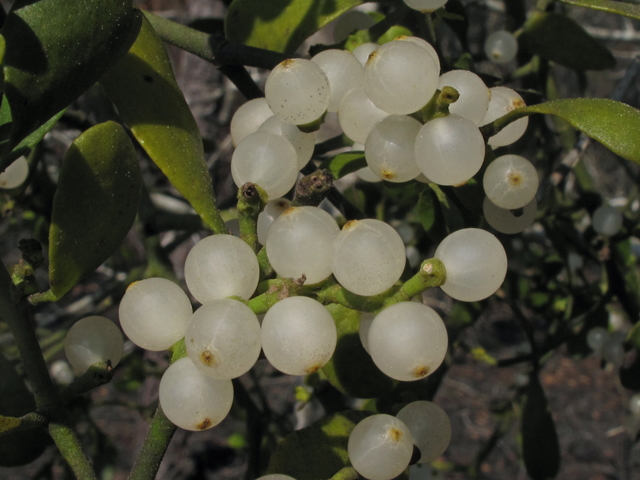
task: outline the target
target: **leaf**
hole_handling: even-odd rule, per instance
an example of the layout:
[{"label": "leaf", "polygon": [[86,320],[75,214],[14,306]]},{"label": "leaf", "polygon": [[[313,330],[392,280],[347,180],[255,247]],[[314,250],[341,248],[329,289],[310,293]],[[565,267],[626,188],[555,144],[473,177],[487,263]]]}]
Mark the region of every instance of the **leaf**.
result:
[{"label": "leaf", "polygon": [[575,128],[601,143],[617,155],[640,164],[640,138],[637,133],[640,129],[640,111],[623,103],[607,99],[596,99],[578,98],[576,99],[562,99],[516,109],[481,129],[484,132],[494,127],[498,130],[518,119],[534,113],[551,114],[562,118],[567,121]]},{"label": "leaf", "polygon": [[[66,111],[66,109],[59,112],[33,132],[27,136],[9,152],[0,158],[0,172],[8,166],[15,160],[21,156],[27,153],[41,141],[44,137],[54,126]],[[9,141],[8,128],[6,131],[7,135],[4,136],[5,131],[2,127],[6,126],[11,127],[11,114],[8,103],[5,103],[7,97],[3,97],[2,109],[0,112],[0,148]],[[9,121],[4,124],[5,116],[8,110]]]},{"label": "leaf", "polygon": [[331,314],[336,324],[338,339],[335,351],[329,362],[323,367],[322,371],[330,383],[344,394],[358,398],[374,398],[390,392],[394,385],[393,381],[378,369],[362,345],[359,334],[359,323],[362,312],[356,311],[337,304],[332,304],[325,306]]},{"label": "leaf", "polygon": [[603,0],[559,0],[563,3],[571,5],[579,6],[621,15],[636,19],[640,19],[640,5],[627,3],[619,1]]},{"label": "leaf", "polygon": [[230,6],[225,21],[225,27],[226,37],[229,41],[246,45],[288,54],[293,54],[306,39],[325,25],[335,19],[348,10],[365,2],[357,0],[235,0]]},{"label": "leaf", "polygon": [[537,373],[532,373],[530,377],[527,389],[527,396],[524,404],[522,418],[522,447],[525,466],[530,477],[534,480],[545,480],[556,476],[560,467],[560,448],[554,422],[549,409],[542,385],[540,383]]},{"label": "leaf", "polygon": [[348,438],[356,424],[365,418],[371,415],[371,412],[357,411],[347,411],[326,417],[307,427],[289,434],[279,443],[270,459],[267,474],[283,474],[288,475],[298,480],[327,480],[344,467],[350,465],[347,450]]},{"label": "leaf", "polygon": [[133,43],[140,27],[141,13],[134,9],[130,0],[84,0],[80,2],[70,2],[66,0],[16,0],[3,26],[2,33],[6,41],[6,52],[3,64],[5,82],[4,86],[13,114],[11,141],[12,147],[75,100],[98,80],[106,70],[122,57]]},{"label": "leaf", "polygon": [[145,17],[138,38],[131,49],[120,62],[103,76],[100,83],[137,140],[151,158],[207,224],[217,233],[227,232],[217,211],[211,178],[205,162],[203,144],[197,124],[177,84],[164,46]]},{"label": "leaf", "polygon": [[336,179],[340,178],[348,174],[356,171],[367,166],[367,164],[363,153],[355,152],[348,152],[339,154],[324,161],[319,168],[322,169],[328,169]]},{"label": "leaf", "polygon": [[613,68],[615,64],[615,59],[609,50],[595,39],[573,20],[565,15],[553,13],[537,13],[527,21],[521,34],[518,39],[519,46],[535,55],[539,55],[544,58],[576,70],[601,70]]},{"label": "leaf", "polygon": [[460,229],[464,228],[464,219],[459,209],[449,198],[436,183],[429,183],[428,186],[435,194],[439,202],[441,211],[444,217],[447,233],[449,234]]},{"label": "leaf", "polygon": [[429,233],[434,226],[437,220],[438,207],[438,202],[437,197],[432,189],[426,188],[420,194],[417,206],[417,213],[420,221],[425,232]]},{"label": "leaf", "polygon": [[57,188],[54,197],[49,242],[49,268],[50,294],[57,300],[77,283],[82,276],[94,270],[112,255],[130,229],[137,213],[142,182],[135,150],[124,128],[117,123],[109,121],[95,126],[86,131],[75,140],[67,152],[62,164]]},{"label": "leaf", "polygon": [[[12,467],[27,464],[39,457],[50,442],[48,435],[43,429],[34,428],[0,435],[0,467]],[[0,416],[19,417],[35,410],[36,406],[33,398],[22,379],[18,374],[12,364],[0,352]]]}]

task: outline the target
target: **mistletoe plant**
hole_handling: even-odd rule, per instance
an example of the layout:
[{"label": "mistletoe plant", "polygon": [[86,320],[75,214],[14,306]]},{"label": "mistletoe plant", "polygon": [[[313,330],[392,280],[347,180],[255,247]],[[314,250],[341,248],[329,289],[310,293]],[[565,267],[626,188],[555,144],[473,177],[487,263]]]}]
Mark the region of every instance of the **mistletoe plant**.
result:
[{"label": "mistletoe plant", "polygon": [[[176,428],[198,431],[216,427],[236,405],[253,433],[247,477],[306,480],[363,478],[378,480],[421,474],[418,465],[440,460],[451,439],[451,420],[433,399],[457,351],[470,351],[475,360],[499,367],[527,363],[529,380],[515,390],[509,404],[521,404],[522,456],[529,475],[536,480],[554,477],[560,469],[559,441],[538,375],[551,353],[566,345],[585,356],[587,345],[618,367],[624,387],[640,390],[635,349],[640,347],[640,284],[630,241],[638,236],[638,214],[631,198],[624,212],[603,203],[579,157],[593,138],[625,161],[640,163],[640,111],[620,101],[640,69],[634,61],[612,98],[559,98],[554,64],[579,71],[612,69],[615,57],[567,14],[568,4],[640,19],[640,7],[614,0],[540,0],[527,17],[524,1],[505,2],[510,31],[490,32],[481,48],[469,41],[470,6],[459,0],[383,1],[369,14],[351,10],[360,0],[235,0],[228,5],[223,31],[185,26],[134,7],[130,0],[16,0],[1,20],[0,53],[3,75],[0,115],[0,163],[7,215],[29,208],[39,219],[32,234],[48,245],[48,289],[42,289],[35,278],[45,261],[37,239],[20,241],[21,261],[0,271],[0,315],[16,346],[0,355],[0,465],[26,464],[39,456],[51,438],[77,479],[98,478],[75,430],[74,401],[111,379],[118,363],[145,351],[170,351],[170,366],[161,373],[158,407],[129,479],[153,479]],[[235,147],[229,169],[237,190],[237,232],[218,208],[200,131],[174,76],[163,41],[213,63],[248,100],[231,119],[230,132]],[[147,233],[148,265],[131,269],[106,295],[119,307],[119,325],[97,314],[79,320],[61,337],[38,326],[33,314],[64,298],[102,264],[117,262],[130,229]],[[326,417],[299,432],[268,428],[275,420],[258,407],[237,378],[250,372],[262,354],[279,373],[305,377],[310,390],[299,390],[302,401],[325,400]],[[528,343],[528,354],[497,360],[479,347],[465,343],[462,333],[498,304],[510,308]],[[165,214],[152,204],[138,159],[147,156],[198,214]],[[57,124],[75,121],[82,131],[65,153],[55,180],[42,167],[43,139]],[[60,341],[78,378],[64,387],[53,381],[40,345]],[[110,118],[96,124],[69,107],[97,83],[100,95],[115,107]],[[516,419],[514,410],[505,407],[491,441],[472,465],[433,464],[478,476],[478,466]],[[165,260],[169,253],[202,229],[209,232],[186,256],[183,289]],[[604,330],[606,308],[619,305],[633,326],[623,338]],[[336,19],[334,44],[299,48],[308,37]],[[423,303],[423,293],[440,286],[452,308],[437,310]],[[319,143],[316,133],[332,120],[344,133]],[[263,92],[245,67],[270,69]],[[159,233],[185,232],[168,246],[157,243]],[[577,253],[594,268],[577,271],[569,259]],[[339,191],[333,182],[352,173],[360,179]],[[535,166],[521,154],[535,142],[539,161]],[[121,330],[139,349],[125,355]],[[549,114],[551,123],[528,121],[532,114]],[[440,35],[455,37],[456,47],[446,47]],[[565,182],[572,174],[579,182],[572,190]],[[545,241],[530,233],[535,222]],[[635,180],[637,168],[624,164]],[[332,407],[326,395],[341,398]]]}]

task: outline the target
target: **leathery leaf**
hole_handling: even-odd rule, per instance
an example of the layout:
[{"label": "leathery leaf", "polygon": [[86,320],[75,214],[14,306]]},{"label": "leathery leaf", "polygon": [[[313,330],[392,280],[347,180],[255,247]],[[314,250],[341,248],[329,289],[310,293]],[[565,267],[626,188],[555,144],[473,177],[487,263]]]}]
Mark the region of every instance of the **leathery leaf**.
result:
[{"label": "leathery leaf", "polygon": [[207,225],[216,233],[227,233],[226,229],[216,207],[212,183],[205,161],[202,139],[196,122],[175,79],[165,48],[150,24],[145,17],[137,40],[123,59],[100,80],[100,84],[117,108],[120,115],[140,144],[177,189],[191,204]]},{"label": "leathery leaf", "polygon": [[130,229],[137,213],[142,182],[135,150],[124,128],[115,122],[107,122],[95,126],[86,131],[74,141],[64,158],[54,199],[49,240],[49,264],[50,298],[57,300],[76,284],[82,276],[96,269],[117,249]]}]

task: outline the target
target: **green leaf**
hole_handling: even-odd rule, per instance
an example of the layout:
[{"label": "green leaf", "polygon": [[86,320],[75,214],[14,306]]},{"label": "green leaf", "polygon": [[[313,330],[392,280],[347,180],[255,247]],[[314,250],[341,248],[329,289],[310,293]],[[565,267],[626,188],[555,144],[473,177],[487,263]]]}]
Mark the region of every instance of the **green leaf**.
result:
[{"label": "green leaf", "polygon": [[428,186],[435,194],[440,204],[440,209],[443,215],[448,235],[449,234],[462,228],[465,226],[463,216],[458,208],[449,198],[436,183],[429,183]]},{"label": "green leaf", "polygon": [[6,41],[4,37],[5,36],[0,35],[0,63],[1,65],[4,59],[4,56],[6,52]]},{"label": "green leaf", "polygon": [[348,152],[339,154],[324,161],[319,168],[322,169],[328,169],[336,179],[340,178],[348,174],[356,171],[367,166],[367,164],[363,153],[357,152]]},{"label": "green leaf", "polygon": [[362,345],[359,334],[359,323],[362,312],[356,311],[337,304],[332,304],[325,306],[331,314],[336,324],[338,339],[334,355],[322,370],[328,381],[341,392],[352,397],[361,398],[371,398],[378,397],[391,391],[394,385],[393,381],[378,369]]},{"label": "green leaf", "polygon": [[16,0],[1,30],[6,42],[6,52],[3,64],[5,82],[4,86],[13,114],[11,141],[12,147],[75,100],[98,80],[106,70],[125,54],[134,41],[140,26],[141,13],[134,9],[130,0],[84,0],[80,2],[71,2],[67,0]]},{"label": "green leaf", "polygon": [[[0,436],[0,467],[12,467],[27,464],[38,458],[50,442],[48,435],[43,429],[32,429],[8,433]],[[36,410],[34,399],[11,363],[0,352],[0,415],[4,416],[19,417]]]},{"label": "green leaf", "polygon": [[358,0],[235,0],[229,8],[225,21],[225,27],[226,37],[229,41],[288,54],[292,54],[306,39],[318,30],[348,10],[365,2]]},{"label": "green leaf", "polygon": [[392,41],[399,36],[413,36],[413,32],[407,28],[402,26],[396,26],[393,26],[377,39],[376,43],[382,45],[391,41]]},{"label": "green leaf", "polygon": [[120,244],[131,227],[137,212],[142,182],[135,150],[124,128],[116,123],[110,121],[88,129],[74,141],[64,158],[54,199],[49,240],[49,268],[50,294],[57,300],[77,283],[82,276],[94,270],[108,258]]},{"label": "green leaf", "polygon": [[436,223],[439,205],[437,197],[432,189],[426,188],[420,194],[417,206],[417,213],[420,221],[425,232],[429,233]]},{"label": "green leaf", "polygon": [[283,474],[288,475],[298,480],[327,480],[344,467],[350,465],[347,450],[349,436],[357,423],[371,415],[371,412],[355,411],[347,411],[326,417],[307,427],[289,434],[279,443],[271,457],[267,471],[268,474]]},{"label": "green leaf", "polygon": [[621,15],[636,19],[640,19],[640,5],[627,3],[619,1],[603,0],[558,0],[563,3],[571,5],[579,6]]},{"label": "green leaf", "polygon": [[[24,155],[43,139],[47,132],[49,132],[66,111],[66,109],[59,112],[37,129],[26,137],[8,153],[0,158],[0,172],[8,166],[15,160],[21,156]],[[0,111],[0,149],[9,142],[9,130],[11,127],[11,112],[5,95],[3,98],[2,108]],[[8,123],[6,117],[8,114]]]},{"label": "green leaf", "polygon": [[543,388],[536,372],[530,375],[526,399],[524,404],[522,418],[522,447],[525,466],[530,477],[534,480],[546,480],[556,476],[560,467],[560,448],[554,422],[548,407]]},{"label": "green leaf", "polygon": [[576,70],[600,70],[613,68],[615,64],[615,59],[609,50],[595,39],[573,20],[565,15],[553,13],[537,13],[525,24],[524,29],[518,40],[520,47],[535,55],[539,55],[544,58]]},{"label": "green leaf", "polygon": [[205,161],[202,139],[196,122],[177,84],[164,46],[145,17],[137,40],[125,57],[100,80],[100,84],[118,109],[120,115],[145,151],[202,218],[216,233],[225,233],[226,229],[216,207],[212,183]]},{"label": "green leaf", "polygon": [[491,134],[490,130],[494,128],[498,131],[519,118],[536,113],[556,115],[567,121],[575,128],[601,143],[617,155],[640,164],[640,138],[637,134],[640,130],[640,111],[623,103],[607,99],[597,99],[577,98],[557,100],[516,109],[481,129],[484,133]]}]

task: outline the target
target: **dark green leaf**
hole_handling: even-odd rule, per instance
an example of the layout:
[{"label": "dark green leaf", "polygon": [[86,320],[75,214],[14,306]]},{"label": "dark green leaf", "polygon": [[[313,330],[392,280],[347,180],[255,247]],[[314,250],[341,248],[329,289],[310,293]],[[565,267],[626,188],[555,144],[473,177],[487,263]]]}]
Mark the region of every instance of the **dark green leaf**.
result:
[{"label": "dark green leaf", "polygon": [[131,227],[138,209],[140,190],[142,182],[136,152],[124,128],[113,122],[105,122],[89,129],[74,141],[64,158],[54,199],[49,238],[49,271],[50,291],[54,298],[58,299],[77,283],[82,276],[94,270],[108,258],[120,244]]},{"label": "dark green leaf", "polygon": [[483,132],[494,127],[500,129],[519,118],[536,113],[556,115],[566,120],[575,128],[583,132],[588,136],[598,141],[617,155],[640,164],[640,138],[637,134],[640,130],[640,111],[623,103],[607,99],[598,99],[579,98],[575,99],[565,99],[519,108],[498,119],[492,126],[483,127]]},{"label": "dark green leaf", "polygon": [[[67,110],[62,110],[26,137],[8,153],[0,158],[0,171],[3,170],[15,160],[21,156],[24,155],[43,139],[47,132],[49,132]],[[9,141],[9,137],[11,126],[11,113],[10,108],[5,96],[3,99],[2,108],[0,111],[0,149]]]},{"label": "dark green leaf", "polygon": [[124,58],[101,79],[100,84],[118,109],[120,115],[140,144],[177,189],[191,204],[207,225],[217,232],[226,231],[222,220],[217,213],[212,183],[205,160],[202,139],[196,122],[176,81],[164,46],[145,17],[138,39]]},{"label": "dark green leaf", "polygon": [[465,226],[463,216],[458,208],[442,190],[439,186],[433,183],[427,184],[434,192],[439,202],[441,211],[445,221],[447,232],[449,234],[462,228]]},{"label": "dark green leaf", "polygon": [[[27,464],[38,458],[50,441],[46,432],[42,429],[34,428],[0,436],[0,467],[12,467]],[[11,363],[0,352],[0,415],[18,417],[34,411],[36,407],[34,399]]]},{"label": "dark green leaf", "polygon": [[327,480],[344,467],[350,465],[347,450],[348,438],[356,424],[371,414],[371,412],[355,411],[347,411],[326,417],[311,425],[288,435],[279,443],[271,457],[267,473],[272,474],[278,473],[291,476],[297,480]]},{"label": "dark green leaf", "polygon": [[394,382],[377,368],[371,358],[362,345],[359,334],[359,321],[362,313],[336,304],[331,304],[326,307],[332,315],[336,325],[338,336],[338,340],[334,355],[322,369],[322,371],[332,385],[347,395],[358,398],[373,398],[389,392],[393,388]]},{"label": "dark green leaf", "polygon": [[3,63],[5,93],[9,100],[13,117],[11,145],[15,145],[58,112],[65,108],[96,82],[109,67],[122,57],[133,43],[140,27],[141,13],[134,9],[130,0],[84,0],[80,2],[71,2],[67,0],[48,0],[44,1],[18,0],[14,4],[3,26],[2,33],[6,41],[6,52]]},{"label": "dark green leaf", "polygon": [[417,206],[417,213],[420,221],[425,232],[429,233],[436,223],[439,205],[437,197],[431,189],[428,188],[423,190],[420,194]]},{"label": "dark green leaf", "polygon": [[576,70],[600,70],[614,68],[615,60],[610,51],[595,39],[573,20],[565,15],[553,13],[537,13],[525,23],[523,33],[518,38],[519,46],[535,55],[539,55],[544,58]]},{"label": "dark green leaf", "polygon": [[348,10],[365,2],[357,0],[235,0],[229,8],[225,21],[225,27],[226,37],[229,41],[284,53],[291,54],[302,44],[304,40],[321,28]]},{"label": "dark green leaf", "polygon": [[357,152],[348,152],[346,153],[342,153],[335,156],[324,161],[319,168],[324,169],[328,169],[336,179],[344,176],[367,166],[367,164],[363,153]]},{"label": "dark green leaf", "polygon": [[530,477],[534,480],[546,480],[556,476],[560,467],[560,448],[554,422],[548,407],[544,391],[537,374],[533,372],[530,376],[526,399],[524,404],[522,416],[522,447],[525,466]]},{"label": "dark green leaf", "polygon": [[636,19],[640,19],[640,5],[627,3],[621,1],[601,0],[560,0],[561,2],[572,5],[579,6],[621,15]]}]

